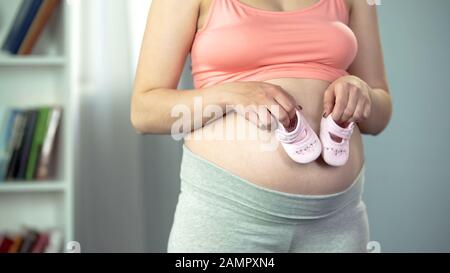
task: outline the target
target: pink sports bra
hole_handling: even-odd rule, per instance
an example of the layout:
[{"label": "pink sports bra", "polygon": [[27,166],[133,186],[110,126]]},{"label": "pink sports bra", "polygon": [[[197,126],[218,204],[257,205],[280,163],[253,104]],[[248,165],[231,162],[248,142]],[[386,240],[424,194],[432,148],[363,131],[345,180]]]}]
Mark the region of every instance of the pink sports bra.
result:
[{"label": "pink sports bra", "polygon": [[347,70],[357,54],[357,40],[352,30],[348,27],[349,15],[345,0],[320,0],[315,4],[304,9],[284,12],[270,11],[252,7],[237,0],[213,0],[204,25],[196,34],[191,48],[192,66],[192,74],[196,89],[221,83],[239,81],[261,81],[277,78],[303,78],[316,79],[332,82],[341,76],[348,75]]}]

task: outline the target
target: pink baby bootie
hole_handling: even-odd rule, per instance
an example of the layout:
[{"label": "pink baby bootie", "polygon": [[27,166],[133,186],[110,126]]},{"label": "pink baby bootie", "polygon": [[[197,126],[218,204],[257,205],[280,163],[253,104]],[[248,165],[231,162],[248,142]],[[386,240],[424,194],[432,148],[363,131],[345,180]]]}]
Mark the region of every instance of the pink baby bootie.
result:
[{"label": "pink baby bootie", "polygon": [[291,159],[298,163],[305,164],[315,161],[320,155],[322,150],[321,144],[319,138],[307,122],[298,109],[296,113],[295,127],[291,132],[280,123],[278,123],[278,127],[275,132],[276,137],[280,142],[288,155]]},{"label": "pink baby bootie", "polygon": [[349,141],[353,132],[355,124],[354,122],[349,123],[349,124],[346,128],[340,127],[333,119],[331,114],[326,118],[322,118],[321,125],[320,134],[320,138],[322,145],[322,157],[326,163],[332,166],[341,166],[345,165],[348,160],[349,156]]}]

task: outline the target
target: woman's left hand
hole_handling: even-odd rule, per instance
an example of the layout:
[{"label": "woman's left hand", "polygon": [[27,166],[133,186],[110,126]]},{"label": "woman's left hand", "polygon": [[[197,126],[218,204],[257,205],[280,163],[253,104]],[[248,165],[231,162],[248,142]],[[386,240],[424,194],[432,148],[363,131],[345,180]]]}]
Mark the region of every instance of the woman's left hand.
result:
[{"label": "woman's left hand", "polygon": [[330,85],[324,94],[324,117],[327,117],[330,113],[337,124],[342,124],[350,122],[356,122],[356,123],[364,121],[369,117],[371,110],[371,90],[368,84],[356,76],[345,76],[338,79]]}]

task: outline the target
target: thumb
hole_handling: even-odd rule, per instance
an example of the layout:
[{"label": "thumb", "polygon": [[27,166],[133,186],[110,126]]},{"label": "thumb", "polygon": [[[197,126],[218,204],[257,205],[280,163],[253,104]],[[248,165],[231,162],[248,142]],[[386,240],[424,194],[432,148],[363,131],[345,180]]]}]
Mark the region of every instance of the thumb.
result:
[{"label": "thumb", "polygon": [[334,87],[332,86],[330,86],[324,93],[323,108],[324,106],[324,117],[326,117],[330,114],[332,113],[334,107],[335,101],[335,96]]}]

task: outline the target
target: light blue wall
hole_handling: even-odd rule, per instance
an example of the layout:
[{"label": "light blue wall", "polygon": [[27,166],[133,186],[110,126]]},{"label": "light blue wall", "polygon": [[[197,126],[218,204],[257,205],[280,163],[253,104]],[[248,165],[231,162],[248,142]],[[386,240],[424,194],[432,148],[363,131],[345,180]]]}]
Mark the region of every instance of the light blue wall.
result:
[{"label": "light blue wall", "polygon": [[450,100],[450,89],[448,85],[450,57],[449,51],[450,39],[448,28],[450,24],[450,1],[445,0],[422,1],[418,0],[383,1],[383,6],[378,9],[386,63],[394,105],[394,115],[389,128],[380,136],[366,138],[367,167],[366,202],[368,207],[373,240],[379,240],[384,251],[450,251],[450,144],[450,123],[447,119]]},{"label": "light blue wall", "polygon": [[[448,87],[450,56],[449,52],[450,38],[448,28],[450,24],[450,1],[446,0],[425,1],[421,0],[384,0],[382,6],[378,9],[387,70],[394,103],[394,115],[390,126],[382,135],[375,137],[366,137],[367,172],[365,200],[369,211],[372,239],[381,242],[382,251],[423,251],[427,252],[450,251],[450,144],[450,122],[445,119],[449,116],[447,110],[450,103],[450,91]],[[170,137],[151,136],[144,139],[145,201],[148,209],[146,213],[147,245],[148,251],[164,252],[177,197],[179,184],[178,174],[181,155],[180,143],[173,142]],[[186,69],[181,84],[185,88],[190,88],[191,82],[188,69]]]}]

